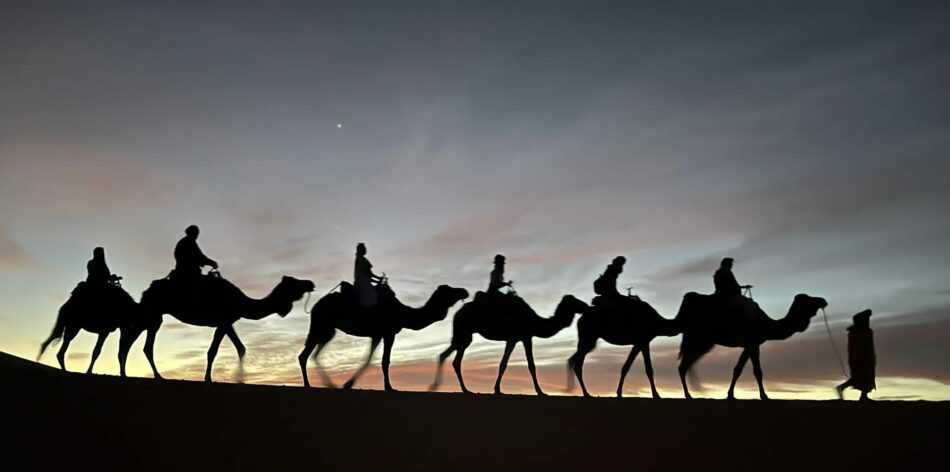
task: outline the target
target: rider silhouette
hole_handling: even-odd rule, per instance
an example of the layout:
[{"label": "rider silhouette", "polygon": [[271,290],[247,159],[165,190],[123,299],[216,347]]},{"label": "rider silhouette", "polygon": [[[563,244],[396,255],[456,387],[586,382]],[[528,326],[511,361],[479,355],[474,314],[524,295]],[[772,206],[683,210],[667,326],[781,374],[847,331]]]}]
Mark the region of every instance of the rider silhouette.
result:
[{"label": "rider silhouette", "polygon": [[622,256],[616,256],[601,275],[594,281],[594,292],[598,295],[606,297],[622,297],[617,288],[617,279],[622,272],[626,259]]},{"label": "rider silhouette", "polygon": [[101,247],[96,247],[93,252],[93,258],[87,262],[87,275],[86,282],[98,284],[107,284],[119,280],[120,278],[112,274],[105,260],[104,249]]},{"label": "rider silhouette", "polygon": [[199,234],[199,228],[195,225],[191,225],[186,228],[185,232],[186,236],[181,239],[177,244],[174,251],[174,255],[176,262],[175,270],[173,272],[174,275],[182,278],[193,279],[200,277],[202,267],[207,266],[217,269],[218,263],[204,255],[197,243],[197,239]]},{"label": "rider silhouette", "polygon": [[367,251],[366,247],[364,243],[358,243],[356,247],[356,255],[354,267],[354,285],[360,305],[366,307],[375,306],[378,302],[378,296],[375,285],[382,281],[382,277],[378,276],[372,272],[372,265],[366,257]]},{"label": "rider silhouette", "polygon": [[500,289],[504,287],[510,287],[513,283],[510,281],[505,281],[504,277],[505,263],[505,257],[498,253],[494,258],[494,267],[490,275],[490,279],[487,291],[490,294],[501,294]]},{"label": "rider silhouette", "polygon": [[726,297],[736,297],[741,296],[742,289],[747,289],[753,287],[749,285],[740,286],[732,272],[733,263],[733,259],[728,257],[721,260],[720,268],[713,275],[715,290],[714,295]]}]

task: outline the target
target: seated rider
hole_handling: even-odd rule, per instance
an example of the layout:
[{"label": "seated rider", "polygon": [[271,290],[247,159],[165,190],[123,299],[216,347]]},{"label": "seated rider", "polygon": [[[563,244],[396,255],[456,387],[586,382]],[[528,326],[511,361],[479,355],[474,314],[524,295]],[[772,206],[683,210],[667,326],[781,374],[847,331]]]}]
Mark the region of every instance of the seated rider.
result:
[{"label": "seated rider", "polygon": [[368,307],[374,306],[378,304],[378,294],[375,286],[383,279],[372,272],[372,265],[366,257],[367,251],[366,247],[364,243],[358,243],[356,247],[356,257],[354,267],[354,287],[356,291],[358,301],[361,306]]},{"label": "seated rider", "polygon": [[622,296],[617,289],[617,279],[622,272],[626,259],[622,256],[616,256],[601,275],[594,281],[594,292],[598,295],[609,298],[618,298]]},{"label": "seated rider", "polygon": [[101,284],[116,283],[122,277],[112,274],[105,260],[104,251],[103,247],[96,247],[93,252],[93,258],[87,262],[87,275],[86,282],[96,284]]},{"label": "seated rider", "polygon": [[501,294],[500,289],[504,287],[509,287],[512,285],[512,281],[505,281],[504,275],[505,265],[505,257],[498,253],[494,258],[494,267],[490,274],[490,279],[487,291],[488,294]]},{"label": "seated rider", "polygon": [[748,289],[752,287],[751,285],[740,286],[732,272],[733,262],[733,258],[724,258],[721,262],[720,268],[715,272],[714,277],[715,295],[723,297],[736,297],[741,296],[742,289]]},{"label": "seated rider", "polygon": [[197,239],[199,234],[199,228],[195,225],[191,225],[185,229],[185,236],[177,244],[174,251],[174,255],[176,264],[173,274],[177,278],[194,280],[200,278],[202,267],[207,266],[217,269],[218,263],[204,255],[197,243]]}]

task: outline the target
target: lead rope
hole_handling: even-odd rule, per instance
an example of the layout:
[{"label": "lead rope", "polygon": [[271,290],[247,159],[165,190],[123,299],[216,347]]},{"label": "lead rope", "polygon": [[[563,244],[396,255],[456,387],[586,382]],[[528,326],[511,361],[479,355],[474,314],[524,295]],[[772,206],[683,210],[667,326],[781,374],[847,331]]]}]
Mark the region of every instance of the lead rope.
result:
[{"label": "lead rope", "polygon": [[[307,293],[304,306],[304,310],[305,314],[309,314],[308,315],[312,313],[312,306],[308,311],[307,306],[309,304],[311,297],[312,292],[307,292]],[[340,282],[329,290],[324,296],[328,295],[331,293],[343,283],[341,282]]]},{"label": "lead rope", "polygon": [[839,362],[839,366],[844,377],[849,377],[844,367],[844,363],[837,347],[833,336],[831,332],[830,327],[825,309],[822,308],[823,317],[827,332],[832,346]]}]

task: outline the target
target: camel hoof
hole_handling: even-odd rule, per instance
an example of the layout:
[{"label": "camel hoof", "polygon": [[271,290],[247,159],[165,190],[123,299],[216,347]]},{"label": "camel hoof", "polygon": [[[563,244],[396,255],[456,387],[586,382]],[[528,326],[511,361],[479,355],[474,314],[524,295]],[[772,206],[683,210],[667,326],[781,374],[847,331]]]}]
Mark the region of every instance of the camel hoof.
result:
[{"label": "camel hoof", "polygon": [[768,400],[770,399],[767,395],[763,394],[761,395],[760,396],[760,400]]},{"label": "camel hoof", "polygon": [[474,393],[466,388],[463,388],[462,391],[463,394],[471,395]]},{"label": "camel hoof", "polygon": [[653,392],[652,397],[654,399],[659,399],[663,398],[656,392]]},{"label": "camel hoof", "polygon": [[397,390],[390,386],[388,386],[383,389],[387,392],[396,392]]},{"label": "camel hoof", "polygon": [[342,388],[346,390],[351,390],[354,384],[354,383],[351,379],[350,381],[345,382]]},{"label": "camel hoof", "polygon": [[542,391],[536,391],[536,395],[540,397],[545,397],[548,395]]},{"label": "camel hoof", "polygon": [[439,384],[433,383],[428,387],[428,391],[431,392],[437,391],[439,387]]},{"label": "camel hoof", "polygon": [[621,391],[617,391],[619,392],[616,392],[616,397],[619,398],[623,398],[623,393]]}]

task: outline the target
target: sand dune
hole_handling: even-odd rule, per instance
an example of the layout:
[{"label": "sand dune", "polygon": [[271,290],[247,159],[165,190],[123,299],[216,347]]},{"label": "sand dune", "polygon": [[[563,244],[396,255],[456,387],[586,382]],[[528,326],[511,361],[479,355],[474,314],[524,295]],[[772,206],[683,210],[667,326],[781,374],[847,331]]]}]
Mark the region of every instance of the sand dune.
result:
[{"label": "sand dune", "polygon": [[345,470],[520,470],[679,470],[690,468],[709,470],[792,470],[846,467],[850,470],[907,470],[931,464],[935,470],[947,470],[946,448],[950,445],[950,404],[943,402],[855,402],[671,400],[473,395],[407,392],[353,391],[134,379],[62,373],[49,367],[0,353],[0,369],[8,399],[3,420],[5,463],[22,463],[26,469],[95,468],[137,470],[249,469]]}]

